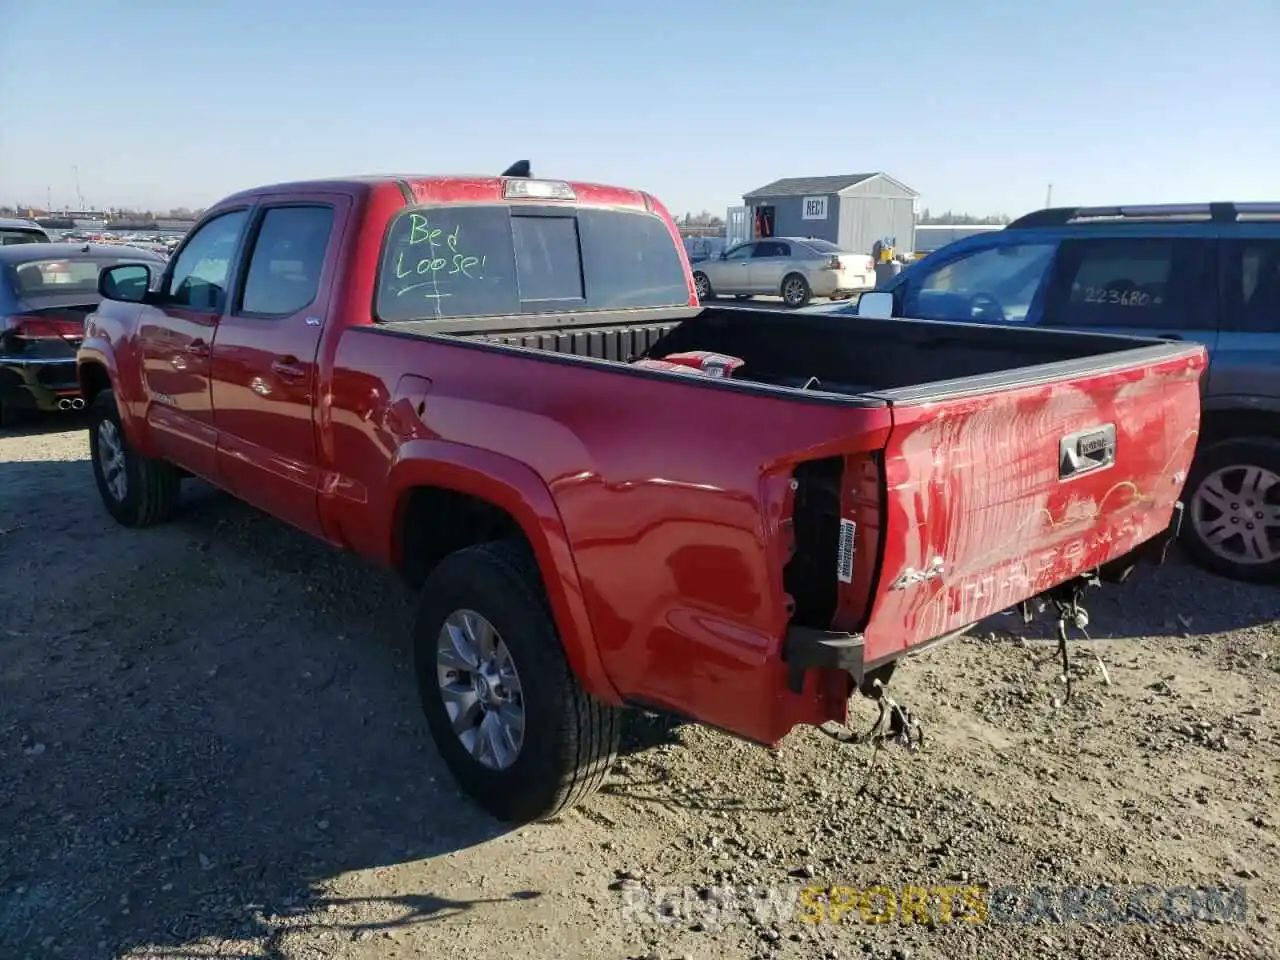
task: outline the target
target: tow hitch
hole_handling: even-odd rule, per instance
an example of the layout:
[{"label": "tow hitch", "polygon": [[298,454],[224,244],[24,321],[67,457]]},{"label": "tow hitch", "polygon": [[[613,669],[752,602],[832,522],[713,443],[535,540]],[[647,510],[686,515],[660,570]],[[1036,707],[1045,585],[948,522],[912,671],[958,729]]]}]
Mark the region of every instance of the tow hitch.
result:
[{"label": "tow hitch", "polygon": [[[1036,613],[1045,611],[1048,604],[1052,604],[1057,612],[1056,628],[1058,643],[1055,653],[1045,660],[1059,659],[1062,670],[1061,676],[1066,688],[1065,699],[1070,701],[1072,694],[1068,630],[1074,626],[1087,640],[1091,640],[1087,630],[1090,620],[1082,601],[1087,589],[1107,583],[1119,584],[1125,582],[1141,562],[1147,562],[1159,567],[1166,561],[1168,550],[1180,533],[1184,509],[1181,501],[1174,504],[1170,525],[1161,534],[1129,554],[1084,575],[1019,604],[1018,608],[1025,624],[1031,623]],[[1091,650],[1106,684],[1110,686],[1110,678],[1105,665],[1096,650]]]},{"label": "tow hitch", "polygon": [[863,694],[876,701],[878,708],[877,718],[863,736],[855,735],[846,730],[833,731],[823,727],[817,728],[824,734],[842,744],[849,745],[859,745],[871,741],[873,750],[866,766],[866,776],[858,792],[859,796],[866,792],[870,784],[870,778],[881,748],[886,743],[901,746],[911,753],[917,753],[924,745],[924,734],[918,719],[913,712],[889,696],[885,683],[879,677],[871,678],[860,688]]},{"label": "tow hitch", "polygon": [[[920,751],[926,739],[915,713],[889,696],[886,685],[889,674],[875,675],[887,669],[892,673],[892,663],[865,672],[864,643],[862,635],[795,627],[789,630],[783,656],[789,667],[789,687],[798,694],[803,688],[805,670],[816,667],[845,670],[858,679],[858,692],[877,702],[878,716],[866,733],[860,736],[845,728],[834,730],[822,725],[817,729],[840,744],[855,745],[871,742],[874,748],[867,764],[867,777],[858,793],[865,793],[882,744],[900,745],[913,754]],[[1107,583],[1121,584],[1144,562],[1159,566],[1164,564],[1169,549],[1180,533],[1184,504],[1175,502],[1171,520],[1167,529],[1132,552],[1016,605],[1006,612],[1019,611],[1027,625],[1052,605],[1056,614],[1057,647],[1054,653],[1040,663],[1058,659],[1068,701],[1073,696],[1069,629],[1077,629],[1087,640],[1090,619],[1082,600],[1089,589]],[[1096,650],[1091,650],[1106,684],[1110,685],[1108,670]],[[936,639],[942,641],[967,632],[968,626]]]},{"label": "tow hitch", "polygon": [[877,748],[884,743],[892,743],[903,747],[913,754],[924,746],[924,734],[918,719],[913,712],[890,697],[884,682],[878,678],[871,678],[866,686],[870,686],[870,693],[864,688],[862,692],[877,703],[878,711],[876,719],[864,735],[857,736],[847,731],[834,732],[825,728],[820,728],[826,735],[839,742],[848,744],[872,742]]},{"label": "tow hitch", "polygon": [[[1058,643],[1055,653],[1039,663],[1059,658],[1061,665],[1061,678],[1065,684],[1065,699],[1070,701],[1072,694],[1068,629],[1074,626],[1088,641],[1089,616],[1082,602],[1083,596],[1087,588],[1101,585],[1101,578],[1095,572],[1055,588],[1039,598],[1025,601],[1018,605],[1025,625],[1032,623],[1037,612],[1043,612],[1047,603],[1053,604],[1057,612],[1056,629]],[[1105,667],[1096,651],[1092,651],[1108,685],[1109,679]]]}]

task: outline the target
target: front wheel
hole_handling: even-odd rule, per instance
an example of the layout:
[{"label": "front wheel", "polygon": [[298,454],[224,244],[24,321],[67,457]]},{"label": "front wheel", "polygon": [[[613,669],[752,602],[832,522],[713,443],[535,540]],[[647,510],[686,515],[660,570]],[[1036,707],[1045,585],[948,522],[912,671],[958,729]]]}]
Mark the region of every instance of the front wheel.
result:
[{"label": "front wheel", "polygon": [[424,585],[414,629],[415,670],[422,706],[435,743],[455,779],[471,798],[500,821],[523,822],[546,819],[579,802],[599,788],[617,752],[621,728],[621,711],[590,696],[579,684],[566,659],[550,613],[534,558],[522,542],[499,542],[468,547],[445,558]]},{"label": "front wheel", "polygon": [[714,298],[714,293],[708,277],[703,273],[695,271],[694,276],[695,290],[697,297],[700,302],[704,302]]},{"label": "front wheel", "polygon": [[170,517],[178,499],[180,480],[178,472],[170,463],[143,456],[130,447],[123,429],[113,391],[105,389],[95,397],[89,407],[89,434],[91,458],[95,479],[105,507],[116,521],[127,527],[145,527],[163,522]]},{"label": "front wheel", "polygon": [[790,274],[784,278],[781,289],[782,298],[787,306],[793,308],[799,308],[804,306],[811,300],[811,288],[806,279],[801,274]]},{"label": "front wheel", "polygon": [[1184,543],[1193,560],[1206,569],[1235,580],[1259,583],[1280,582],[1280,441],[1259,437],[1223,440],[1202,451],[1192,469],[1186,488],[1190,522],[1184,529]]}]

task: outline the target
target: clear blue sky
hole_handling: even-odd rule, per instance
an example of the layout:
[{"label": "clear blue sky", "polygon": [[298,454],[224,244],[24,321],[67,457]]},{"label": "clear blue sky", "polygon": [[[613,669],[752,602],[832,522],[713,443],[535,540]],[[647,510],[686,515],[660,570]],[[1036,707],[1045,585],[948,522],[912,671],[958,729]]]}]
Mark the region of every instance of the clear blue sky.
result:
[{"label": "clear blue sky", "polygon": [[909,0],[897,3],[807,0],[595,0],[340,3],[335,0],[218,0],[206,3],[0,0],[0,202],[76,203],[74,165],[89,205],[203,206],[238,188],[299,177],[372,172],[498,172],[515,159],[530,158],[535,174],[615,183],[649,189],[675,210],[721,212],[747,191],[779,177],[883,170],[916,189],[929,208],[1014,214],[1042,205],[1050,181],[1055,203],[1278,198],[1280,182],[1280,0]]}]

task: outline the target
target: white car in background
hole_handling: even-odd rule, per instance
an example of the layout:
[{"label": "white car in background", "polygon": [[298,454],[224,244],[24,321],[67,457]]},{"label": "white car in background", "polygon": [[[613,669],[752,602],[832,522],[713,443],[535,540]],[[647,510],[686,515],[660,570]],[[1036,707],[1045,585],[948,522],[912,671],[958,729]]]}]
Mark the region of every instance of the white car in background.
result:
[{"label": "white car in background", "polygon": [[792,308],[804,307],[814,297],[842,299],[875,287],[875,266],[870,256],[843,251],[828,241],[811,238],[779,237],[742,243],[715,257],[691,264],[699,301],[705,302],[723,294],[743,298],[758,295],[781,295],[785,303]]}]

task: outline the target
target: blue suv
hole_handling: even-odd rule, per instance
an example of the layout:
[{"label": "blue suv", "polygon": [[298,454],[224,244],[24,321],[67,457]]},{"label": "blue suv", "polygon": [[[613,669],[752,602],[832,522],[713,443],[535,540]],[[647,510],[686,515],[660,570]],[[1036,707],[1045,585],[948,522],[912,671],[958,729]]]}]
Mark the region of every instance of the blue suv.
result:
[{"label": "blue suv", "polygon": [[1042,209],[1015,220],[1006,229],[961,239],[915,263],[842,312],[960,322],[1030,325],[1196,341],[1206,345],[1211,363],[1202,381],[1203,415],[1197,455],[1183,495],[1188,509],[1183,538],[1187,550],[1202,567],[1237,580],[1280,583],[1280,203],[1213,203],[1177,205]]}]

